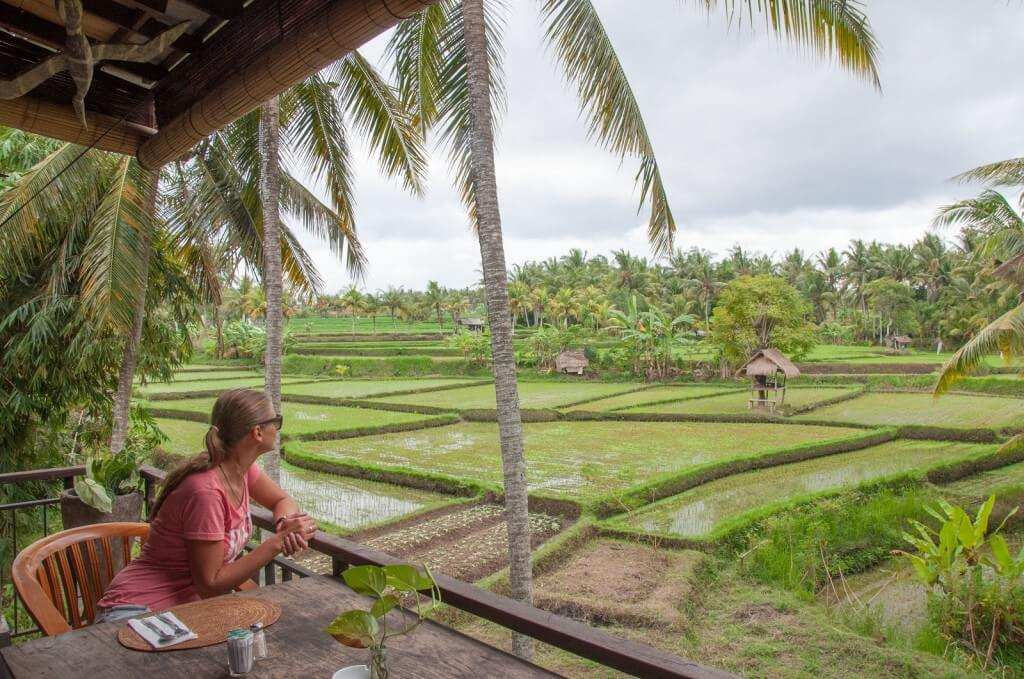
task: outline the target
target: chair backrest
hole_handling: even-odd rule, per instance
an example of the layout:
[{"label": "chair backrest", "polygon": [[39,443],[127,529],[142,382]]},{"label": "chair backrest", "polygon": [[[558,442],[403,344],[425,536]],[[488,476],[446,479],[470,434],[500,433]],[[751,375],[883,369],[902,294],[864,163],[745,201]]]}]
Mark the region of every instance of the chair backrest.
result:
[{"label": "chair backrest", "polygon": [[45,635],[52,636],[93,624],[97,613],[96,604],[117,572],[132,560],[132,547],[136,540],[143,544],[149,535],[149,525],[145,523],[112,522],[69,529],[44,537],[21,551],[12,563],[12,581],[27,610]]}]

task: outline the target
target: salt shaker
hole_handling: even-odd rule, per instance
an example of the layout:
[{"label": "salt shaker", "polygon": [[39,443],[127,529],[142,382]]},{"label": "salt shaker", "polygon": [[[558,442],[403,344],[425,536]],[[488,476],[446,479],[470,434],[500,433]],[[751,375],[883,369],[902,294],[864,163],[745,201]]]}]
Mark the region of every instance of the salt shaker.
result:
[{"label": "salt shaker", "polygon": [[247,629],[241,628],[228,632],[227,643],[229,666],[229,677],[241,677],[246,675],[253,669],[254,661],[254,645],[252,632]]},{"label": "salt shaker", "polygon": [[251,625],[249,629],[253,637],[254,659],[257,661],[262,660],[268,657],[268,653],[265,632],[262,623],[258,622]]}]

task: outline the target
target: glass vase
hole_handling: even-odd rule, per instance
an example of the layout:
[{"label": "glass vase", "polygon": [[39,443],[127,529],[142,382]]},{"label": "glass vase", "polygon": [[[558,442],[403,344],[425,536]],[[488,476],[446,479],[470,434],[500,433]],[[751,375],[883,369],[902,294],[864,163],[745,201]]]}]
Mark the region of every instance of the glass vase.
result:
[{"label": "glass vase", "polygon": [[373,647],[370,649],[371,653],[370,664],[370,679],[389,679],[389,671],[387,659],[387,654],[386,647]]}]

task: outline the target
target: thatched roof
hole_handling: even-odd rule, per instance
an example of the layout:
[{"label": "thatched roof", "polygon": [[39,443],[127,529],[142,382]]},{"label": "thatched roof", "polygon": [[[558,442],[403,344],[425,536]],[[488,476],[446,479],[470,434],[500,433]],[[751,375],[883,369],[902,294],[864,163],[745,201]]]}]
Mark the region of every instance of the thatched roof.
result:
[{"label": "thatched roof", "polygon": [[904,344],[908,344],[912,343],[912,339],[908,336],[903,335],[901,336],[894,336],[891,340],[895,343]]},{"label": "thatched roof", "polygon": [[784,373],[788,378],[797,377],[800,373],[799,369],[783,354],[776,348],[768,348],[757,351],[739,370],[737,374],[750,376],[771,375],[780,372]]},{"label": "thatched roof", "polygon": [[586,368],[589,364],[589,360],[586,356],[584,351],[580,350],[564,350],[556,357],[555,362],[558,367],[565,365],[581,365]]}]

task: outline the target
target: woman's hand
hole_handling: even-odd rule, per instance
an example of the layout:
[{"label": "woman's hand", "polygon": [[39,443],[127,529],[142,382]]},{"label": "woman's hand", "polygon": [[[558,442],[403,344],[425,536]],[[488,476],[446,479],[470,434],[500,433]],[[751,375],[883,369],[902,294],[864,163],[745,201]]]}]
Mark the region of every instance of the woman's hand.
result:
[{"label": "woman's hand", "polygon": [[276,526],[277,535],[281,542],[281,550],[288,557],[308,547],[308,541],[316,531],[316,523],[304,512],[288,515],[279,520]]}]

